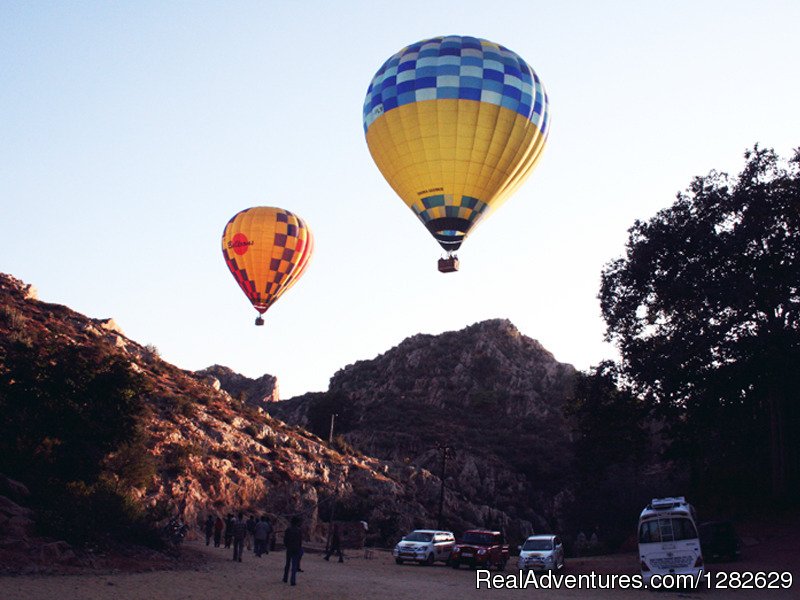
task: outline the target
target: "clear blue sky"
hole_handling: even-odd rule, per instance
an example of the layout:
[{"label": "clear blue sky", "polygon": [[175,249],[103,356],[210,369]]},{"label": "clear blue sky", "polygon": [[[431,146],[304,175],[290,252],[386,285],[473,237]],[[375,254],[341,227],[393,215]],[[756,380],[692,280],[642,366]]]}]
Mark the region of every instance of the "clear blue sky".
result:
[{"label": "clear blue sky", "polygon": [[[43,300],[66,304],[92,317],[114,317],[132,339],[156,345],[164,358],[188,370],[220,363],[253,377],[269,372],[279,378],[282,397],[325,388],[334,371],[356,360],[371,358],[418,332],[437,333],[495,317],[507,318],[566,362],[583,369],[615,353],[602,339],[604,328],[597,299],[601,266],[622,253],[628,226],[670,204],[693,177],[715,169],[739,172],[744,150],[757,142],[786,154],[800,144],[799,1],[564,2],[375,2],[35,2],[6,0],[0,4],[0,218],[4,235],[0,269],[36,285]],[[476,230],[461,249],[462,272],[442,276],[435,268],[440,248],[385,182],[369,157],[360,116],[367,85],[383,61],[408,43],[445,34],[473,35],[498,42],[517,52],[535,68],[550,94],[552,121],[548,146],[533,176],[507,204]],[[255,314],[224,265],[219,242],[225,221],[242,208],[261,204],[284,207],[300,214],[316,233],[316,257],[303,278],[266,315],[266,327],[253,327]]]}]

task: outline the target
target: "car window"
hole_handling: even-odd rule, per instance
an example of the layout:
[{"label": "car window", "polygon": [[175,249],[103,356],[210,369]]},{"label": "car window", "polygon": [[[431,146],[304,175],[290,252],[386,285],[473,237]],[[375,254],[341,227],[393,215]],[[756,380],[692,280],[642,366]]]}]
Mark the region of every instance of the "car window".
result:
[{"label": "car window", "polygon": [[639,534],[639,543],[652,543],[678,541],[693,539],[697,539],[697,532],[690,518],[661,518],[648,521],[641,524]]},{"label": "car window", "polygon": [[423,532],[415,531],[402,538],[406,541],[419,542],[430,542],[433,538],[433,534],[429,532]]},{"label": "car window", "polygon": [[487,533],[471,532],[466,532],[463,537],[462,542],[466,544],[470,544],[487,545],[493,543],[493,538],[492,534]]},{"label": "car window", "polygon": [[692,539],[696,539],[698,536],[694,525],[690,518],[677,518],[675,519],[671,519],[672,523],[673,539],[677,541]]},{"label": "car window", "polygon": [[544,551],[553,549],[552,541],[548,539],[536,539],[532,540],[528,539],[523,545],[522,550],[527,551]]},{"label": "car window", "polygon": [[652,521],[647,521],[641,524],[639,534],[639,543],[654,543],[661,542],[661,535],[657,520],[650,520]]}]

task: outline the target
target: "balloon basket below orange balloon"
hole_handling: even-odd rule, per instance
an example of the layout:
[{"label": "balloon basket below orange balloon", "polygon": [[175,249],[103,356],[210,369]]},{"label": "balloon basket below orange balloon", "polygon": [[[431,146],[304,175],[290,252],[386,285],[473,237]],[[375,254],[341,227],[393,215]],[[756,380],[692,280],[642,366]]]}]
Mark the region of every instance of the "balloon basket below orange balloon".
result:
[{"label": "balloon basket below orange balloon", "polygon": [[258,326],[263,326],[264,324],[264,319],[260,316],[258,316],[255,320],[255,325]]},{"label": "balloon basket below orange balloon", "polygon": [[440,258],[438,261],[438,270],[443,273],[455,272],[459,270],[459,261],[456,256],[452,256],[447,258]]}]

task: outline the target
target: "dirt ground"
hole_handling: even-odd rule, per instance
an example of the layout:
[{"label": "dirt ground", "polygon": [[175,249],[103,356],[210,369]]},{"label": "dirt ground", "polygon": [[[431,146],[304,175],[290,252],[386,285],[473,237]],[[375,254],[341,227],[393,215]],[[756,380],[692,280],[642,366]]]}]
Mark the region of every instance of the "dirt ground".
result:
[{"label": "dirt ground", "polygon": [[[654,592],[643,590],[554,590],[530,589],[476,589],[476,572],[465,569],[456,570],[443,566],[396,565],[388,551],[374,551],[371,559],[365,558],[363,551],[348,550],[344,564],[323,561],[321,553],[309,549],[302,561],[304,572],[298,574],[298,585],[293,588],[282,582],[283,554],[276,551],[260,558],[246,551],[242,563],[230,561],[230,550],[209,548],[198,542],[187,542],[185,551],[190,557],[188,568],[165,571],[134,573],[113,572],[105,574],[10,576],[0,578],[0,597],[4,600],[189,600],[236,598],[242,599],[343,600],[386,598],[392,600],[495,598],[517,598],[544,593],[549,599],[567,598],[654,598]],[[710,570],[767,571],[791,571],[795,581],[790,589],[770,590],[724,590],[659,592],[658,599],[684,598],[749,600],[755,598],[800,598],[800,543],[780,534],[768,544],[760,543],[744,549],[742,559],[736,562],[710,566]],[[621,554],[603,557],[574,559],[567,563],[567,574],[605,573],[632,574],[637,572],[636,554]],[[518,573],[512,560],[505,574]]]}]

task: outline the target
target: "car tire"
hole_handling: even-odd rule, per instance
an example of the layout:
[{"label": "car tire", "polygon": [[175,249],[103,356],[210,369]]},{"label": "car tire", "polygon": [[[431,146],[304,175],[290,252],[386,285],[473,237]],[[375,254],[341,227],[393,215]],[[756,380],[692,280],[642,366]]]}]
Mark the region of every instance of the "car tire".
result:
[{"label": "car tire", "polygon": [[489,559],[487,559],[485,563],[485,569],[487,570],[491,570],[493,566],[493,565],[492,561]]},{"label": "car tire", "polygon": [[498,564],[498,571],[505,571],[506,567],[506,561],[502,561],[502,559]]},{"label": "car tire", "polygon": [[425,566],[430,566],[434,565],[435,561],[434,553],[430,553],[427,557],[423,564],[427,565]]},{"label": "car tire", "polygon": [[402,565],[404,561],[400,558],[396,558],[395,560],[396,564],[401,565]]},{"label": "car tire", "polygon": [[450,566],[454,569],[459,569],[460,567],[460,561],[458,560],[451,560],[450,562]]}]

